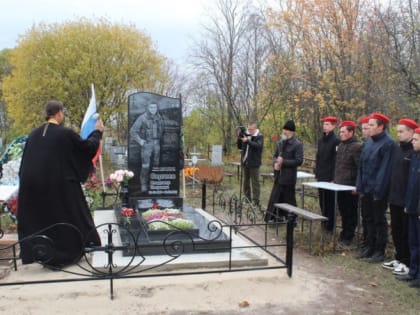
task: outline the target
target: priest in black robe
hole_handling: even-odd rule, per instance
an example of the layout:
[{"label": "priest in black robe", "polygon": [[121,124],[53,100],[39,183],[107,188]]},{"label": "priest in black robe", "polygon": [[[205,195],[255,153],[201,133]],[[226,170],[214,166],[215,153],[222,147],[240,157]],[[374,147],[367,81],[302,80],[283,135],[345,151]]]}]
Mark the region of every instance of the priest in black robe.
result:
[{"label": "priest in black robe", "polygon": [[103,131],[102,121],[98,120],[94,131],[84,140],[72,130],[63,126],[64,116],[64,109],[62,103],[55,101],[48,101],[45,107],[46,123],[34,129],[29,135],[24,150],[19,174],[18,219],[18,234],[20,245],[20,254],[23,264],[38,262],[48,266],[61,267],[75,263],[82,257],[85,247],[90,246],[100,245],[100,240],[80,184],[85,181],[92,170],[92,159],[97,151]]}]

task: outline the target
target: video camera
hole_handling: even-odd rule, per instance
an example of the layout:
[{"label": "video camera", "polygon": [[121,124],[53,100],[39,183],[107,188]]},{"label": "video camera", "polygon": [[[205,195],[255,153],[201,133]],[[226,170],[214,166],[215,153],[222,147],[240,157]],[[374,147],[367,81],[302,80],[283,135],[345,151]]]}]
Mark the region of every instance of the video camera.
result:
[{"label": "video camera", "polygon": [[238,138],[241,138],[246,137],[251,135],[247,132],[247,130],[248,129],[243,126],[238,126],[237,128],[236,126],[236,131]]}]

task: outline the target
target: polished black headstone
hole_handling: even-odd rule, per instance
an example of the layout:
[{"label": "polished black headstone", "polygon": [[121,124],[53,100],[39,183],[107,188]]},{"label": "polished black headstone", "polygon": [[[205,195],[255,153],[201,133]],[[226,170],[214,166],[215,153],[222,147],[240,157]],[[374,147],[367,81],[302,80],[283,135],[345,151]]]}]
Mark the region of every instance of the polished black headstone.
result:
[{"label": "polished black headstone", "polygon": [[130,198],[156,197],[164,197],[179,196],[180,151],[181,152],[180,146],[182,118],[181,100],[152,93],[139,92],[130,95],[128,99],[128,168],[134,172],[135,176],[129,183],[129,192]]}]

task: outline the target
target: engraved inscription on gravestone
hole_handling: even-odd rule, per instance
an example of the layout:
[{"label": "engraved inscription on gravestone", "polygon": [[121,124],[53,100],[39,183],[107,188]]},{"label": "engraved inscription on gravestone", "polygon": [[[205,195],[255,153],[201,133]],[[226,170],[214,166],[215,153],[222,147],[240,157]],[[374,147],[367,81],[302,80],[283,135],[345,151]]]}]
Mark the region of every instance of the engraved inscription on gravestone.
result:
[{"label": "engraved inscription on gravestone", "polygon": [[181,102],[180,99],[167,97],[151,93],[138,92],[129,96],[128,127],[128,168],[134,172],[135,176],[129,183],[129,187],[130,197],[142,196],[140,197],[179,196],[179,186],[180,134],[182,122]]}]

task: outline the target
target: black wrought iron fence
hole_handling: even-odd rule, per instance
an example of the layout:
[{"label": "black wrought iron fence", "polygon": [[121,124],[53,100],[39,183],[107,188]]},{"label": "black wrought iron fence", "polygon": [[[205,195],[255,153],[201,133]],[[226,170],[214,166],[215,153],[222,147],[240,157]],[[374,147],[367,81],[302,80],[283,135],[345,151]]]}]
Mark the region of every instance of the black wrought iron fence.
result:
[{"label": "black wrought iron fence", "polygon": [[[3,260],[13,260],[14,272],[19,272],[18,267],[20,258],[19,249],[25,242],[33,245],[33,261],[53,270],[63,272],[75,277],[60,279],[45,279],[9,282],[7,278],[0,280],[0,286],[5,286],[82,281],[109,280],[110,286],[110,298],[114,299],[114,279],[188,275],[275,269],[286,269],[288,276],[292,277],[293,247],[293,231],[296,224],[296,216],[290,215],[286,224],[282,223],[272,224],[258,223],[259,211],[245,198],[239,199],[237,195],[227,196],[221,191],[213,191],[212,198],[213,217],[206,226],[204,233],[193,230],[184,230],[163,221],[160,223],[169,225],[166,234],[157,242],[144,241],[149,232],[147,224],[141,226],[137,231],[119,222],[106,222],[95,226],[102,238],[102,246],[90,246],[81,241],[80,252],[75,255],[75,262],[71,267],[50,265],[57,251],[57,242],[48,233],[49,227],[15,243],[0,248],[0,252],[11,252],[10,256],[1,258]],[[211,266],[204,264],[202,270],[174,271],[175,262],[181,261],[185,253],[207,257],[202,261],[207,261],[216,254],[219,260]],[[286,240],[274,240],[271,235],[275,229],[286,227]],[[158,260],[151,260],[149,254],[152,247],[158,248]],[[247,255],[241,256],[255,257],[248,261],[239,259],[238,251],[250,251]],[[61,222],[60,225],[72,228],[78,233],[77,228]],[[128,237],[122,241],[121,235],[123,230]],[[224,242],[220,242],[220,234],[224,234]],[[122,259],[122,253],[129,254]],[[208,197],[203,194],[203,199]]]}]

